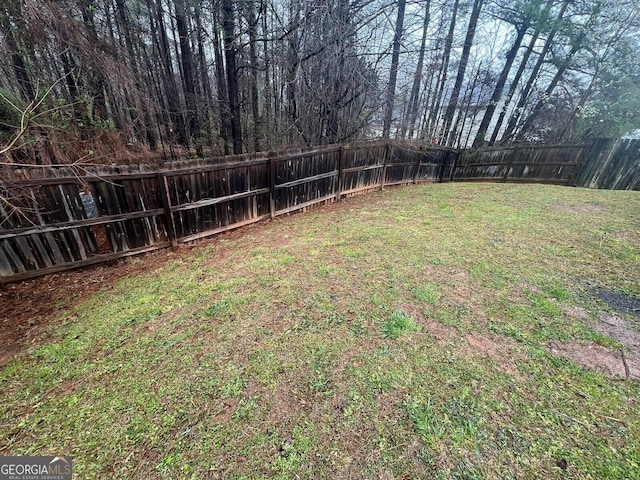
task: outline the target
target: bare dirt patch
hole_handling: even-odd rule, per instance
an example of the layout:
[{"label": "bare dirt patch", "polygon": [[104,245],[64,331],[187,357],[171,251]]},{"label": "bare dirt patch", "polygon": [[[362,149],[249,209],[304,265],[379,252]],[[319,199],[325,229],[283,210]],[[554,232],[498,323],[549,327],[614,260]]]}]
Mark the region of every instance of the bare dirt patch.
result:
[{"label": "bare dirt patch", "polygon": [[598,332],[616,339],[632,351],[640,352],[640,332],[630,322],[619,316],[601,312],[598,323],[593,324],[593,326]]},{"label": "bare dirt patch", "polygon": [[449,287],[443,290],[443,294],[440,300],[441,304],[455,310],[461,308],[473,313],[475,318],[475,322],[484,324],[487,320],[482,312],[482,306],[481,299],[489,295],[493,294],[490,288],[479,285],[472,285],[472,281],[469,272],[465,270],[457,268],[426,265],[423,270],[426,281]]},{"label": "bare dirt patch", "polygon": [[604,212],[606,209],[604,206],[596,204],[591,204],[573,205],[565,203],[557,203],[553,209],[558,213],[564,214],[581,215],[587,215]]},{"label": "bare dirt patch", "polygon": [[627,369],[629,378],[640,378],[640,331],[629,321],[620,316],[608,314],[603,312],[599,318],[600,321],[592,325],[595,330],[602,334],[613,338],[623,344],[625,353],[621,354],[621,358]]},{"label": "bare dirt patch", "polygon": [[402,416],[402,411],[400,407],[402,404],[406,392],[402,390],[398,390],[390,392],[382,392],[378,394],[376,401],[378,410],[380,413],[381,417],[388,419],[394,417],[399,421]]},{"label": "bare dirt patch", "polygon": [[501,370],[519,380],[523,379],[512,360],[518,356],[515,350],[515,346],[506,338],[495,339],[488,336],[474,335],[468,334],[465,338],[468,343],[461,348],[465,355],[475,355],[487,357],[496,362]]},{"label": "bare dirt patch", "polygon": [[277,424],[286,423],[295,424],[302,413],[302,409],[299,401],[296,395],[289,385],[281,382],[276,388],[275,392],[272,397],[272,401],[269,416],[269,424]]},{"label": "bare dirt patch", "polygon": [[121,279],[130,275],[150,270],[168,262],[167,252],[159,251],[146,254],[140,259],[126,259],[79,270],[54,274],[26,281],[6,285],[6,290],[0,292],[0,366],[4,365],[28,344],[40,340],[42,330],[60,311],[69,309],[96,293],[107,290],[112,287]]},{"label": "bare dirt patch", "polygon": [[421,318],[420,323],[423,327],[425,332],[435,339],[436,341],[441,342],[450,341],[457,336],[457,330],[453,327],[448,327],[437,321],[429,318]]},{"label": "bare dirt patch", "polygon": [[556,343],[550,344],[549,348],[552,353],[571,359],[587,368],[598,370],[609,376],[619,376],[623,378],[640,378],[640,332],[632,323],[621,316],[600,312],[598,321],[589,321],[589,313],[581,307],[565,307],[564,312],[582,321],[599,333],[619,341],[623,346],[623,350],[618,351],[598,345],[582,345],[575,343],[560,344]]},{"label": "bare dirt patch", "polygon": [[589,314],[587,310],[581,307],[573,306],[566,306],[562,308],[563,312],[570,316],[582,321],[585,322],[589,320]]},{"label": "bare dirt patch", "polygon": [[[609,377],[615,377],[626,378],[626,373],[622,353],[600,345],[582,345],[574,342],[566,343],[553,342],[549,345],[549,349],[552,354],[561,356],[572,360],[585,368],[598,371]],[[637,368],[630,372],[630,378],[640,378],[640,370]]]},{"label": "bare dirt patch", "polygon": [[449,327],[436,320],[425,315],[425,313],[420,308],[413,304],[409,303],[404,303],[400,305],[400,310],[406,313],[411,318],[415,320],[422,328],[424,332],[438,342],[448,342],[453,340],[458,335],[457,330],[453,327]]}]

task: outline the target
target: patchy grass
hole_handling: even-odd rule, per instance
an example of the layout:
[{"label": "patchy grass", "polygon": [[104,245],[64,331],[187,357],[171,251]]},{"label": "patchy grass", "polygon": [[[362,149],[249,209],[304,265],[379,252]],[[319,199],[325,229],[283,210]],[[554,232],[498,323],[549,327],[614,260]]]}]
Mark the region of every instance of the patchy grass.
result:
[{"label": "patchy grass", "polygon": [[383,325],[382,330],[383,335],[385,338],[396,339],[401,335],[410,333],[418,329],[412,319],[408,317],[401,310],[395,310],[389,317]]},{"label": "patchy grass", "polygon": [[636,380],[625,381],[553,353],[549,346],[592,345],[615,352],[626,346],[592,328],[601,311],[610,311],[592,292],[599,287],[640,299],[640,197],[637,192],[617,192],[528,185],[440,184],[388,190],[245,230],[244,235],[218,237],[184,253],[168,257],[165,266],[126,279],[77,306],[54,314],[41,340],[0,370],[0,455],[70,454],[77,478],[541,478],[640,478],[640,383]]}]

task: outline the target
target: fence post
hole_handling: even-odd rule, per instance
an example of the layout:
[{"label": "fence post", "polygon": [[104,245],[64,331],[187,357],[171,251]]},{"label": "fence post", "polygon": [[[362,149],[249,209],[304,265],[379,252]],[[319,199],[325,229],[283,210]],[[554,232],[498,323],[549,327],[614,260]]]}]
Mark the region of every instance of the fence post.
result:
[{"label": "fence post", "polygon": [[[458,161],[465,153],[465,151],[456,150],[456,153],[451,164],[451,168],[449,176],[449,181],[452,182],[454,181],[455,173],[456,168],[457,168]],[[449,154],[448,157],[450,156]]]},{"label": "fence post", "polygon": [[446,168],[449,164],[450,152],[447,150],[443,152],[443,156],[439,159],[439,163],[438,170],[436,178],[437,183],[442,183],[444,179],[444,175]]},{"label": "fence post", "polygon": [[270,180],[270,209],[271,219],[275,218],[276,211],[275,206],[275,197],[276,175],[276,171],[275,160],[272,154],[269,156],[270,176],[269,174]]},{"label": "fence post", "polygon": [[421,163],[425,153],[421,153],[418,157],[418,159],[415,166],[415,171],[413,177],[413,184],[417,184],[420,168]]},{"label": "fence post", "polygon": [[336,201],[341,201],[342,191],[342,180],[344,164],[345,149],[344,145],[341,145],[340,148],[338,162],[338,174],[336,190]]},{"label": "fence post", "polygon": [[381,187],[380,185],[381,190],[383,189],[386,182],[386,176],[387,166],[390,158],[391,152],[391,146],[390,142],[387,142],[386,144],[384,160],[383,165],[383,170],[381,180]]},{"label": "fence post", "polygon": [[173,248],[177,246],[177,235],[173,215],[171,211],[171,202],[168,191],[168,184],[166,175],[160,172],[159,171],[156,175],[160,193],[161,200],[165,214],[165,222],[168,236]]},{"label": "fence post", "polygon": [[570,186],[577,187],[578,177],[582,169],[583,164],[586,157],[588,153],[595,143],[595,139],[590,146],[583,147],[579,150],[578,157],[575,162],[574,170],[573,173],[568,181],[567,185]]}]

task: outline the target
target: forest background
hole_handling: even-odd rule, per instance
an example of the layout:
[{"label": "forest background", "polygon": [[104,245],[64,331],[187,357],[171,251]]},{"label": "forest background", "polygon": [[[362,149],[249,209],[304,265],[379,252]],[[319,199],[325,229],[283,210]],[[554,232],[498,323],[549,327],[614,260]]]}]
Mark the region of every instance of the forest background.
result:
[{"label": "forest background", "polygon": [[619,137],[640,128],[640,4],[635,0],[454,0],[444,1],[332,0],[0,0],[0,163],[5,164],[112,163],[179,157],[185,155],[209,156],[346,142],[369,137],[416,139],[424,143],[462,148],[519,142],[548,143],[584,142],[597,137]]}]

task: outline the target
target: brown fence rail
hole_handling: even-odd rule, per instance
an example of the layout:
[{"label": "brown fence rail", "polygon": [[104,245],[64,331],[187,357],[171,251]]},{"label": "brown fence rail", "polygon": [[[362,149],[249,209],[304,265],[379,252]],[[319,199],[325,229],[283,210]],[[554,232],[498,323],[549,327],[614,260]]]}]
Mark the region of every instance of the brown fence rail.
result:
[{"label": "brown fence rail", "polygon": [[406,143],[373,142],[359,145],[333,145],[306,151],[275,152],[184,162],[155,170],[148,166],[102,167],[77,171],[67,167],[59,169],[24,169],[2,172],[3,183],[15,200],[12,204],[17,210],[9,211],[0,203],[0,281],[15,281],[149,251],[190,241],[263,220],[386,186],[422,182],[461,181],[503,181],[537,182],[573,185],[581,163],[588,150],[587,145],[523,146],[464,151]]}]

